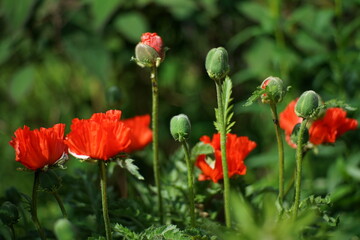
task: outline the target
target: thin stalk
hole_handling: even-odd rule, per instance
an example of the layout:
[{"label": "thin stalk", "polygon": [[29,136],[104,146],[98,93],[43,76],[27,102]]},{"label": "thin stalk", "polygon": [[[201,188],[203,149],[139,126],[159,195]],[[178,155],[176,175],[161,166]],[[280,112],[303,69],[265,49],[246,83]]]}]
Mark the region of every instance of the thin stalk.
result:
[{"label": "thin stalk", "polygon": [[284,192],[284,150],[279,123],[276,104],[270,104],[275,130],[278,148],[278,154],[279,174],[279,192],[278,199],[281,206],[282,206],[283,202]]},{"label": "thin stalk", "polygon": [[17,239],[16,238],[14,227],[15,226],[11,225],[9,226],[11,234],[11,239],[13,240]]},{"label": "thin stalk", "polygon": [[32,221],[33,221],[37,231],[38,231],[39,235],[42,240],[46,240],[46,238],[44,230],[42,228],[38,219],[37,212],[37,195],[39,184],[39,174],[42,172],[38,171],[35,171],[33,187],[32,192],[31,212],[32,217]]},{"label": "thin stalk", "polygon": [[54,190],[53,195],[57,201],[58,204],[61,210],[62,214],[64,218],[68,218],[67,215],[67,213],[63,203],[57,191],[55,191]]},{"label": "thin stalk", "polygon": [[296,218],[297,217],[300,199],[301,187],[302,164],[303,152],[303,139],[306,126],[308,120],[307,119],[303,119],[299,130],[297,142],[296,161],[296,171],[295,188],[295,192],[294,211],[294,218]]},{"label": "thin stalk", "polygon": [[105,227],[106,236],[106,240],[110,240],[112,239],[111,232],[111,228],[109,216],[108,212],[107,193],[106,188],[107,190],[107,179],[105,162],[101,160],[98,160],[100,180],[101,193],[102,205],[103,215]]},{"label": "thin stalk", "polygon": [[228,169],[226,153],[226,126],[224,116],[224,109],[222,98],[221,84],[219,81],[215,81],[216,85],[217,96],[218,106],[219,115],[222,117],[219,119],[220,123],[218,123],[220,126],[220,146],[221,150],[222,166],[223,171],[224,193],[224,201],[225,219],[226,227],[230,228],[231,226],[230,205],[230,183],[228,173]]},{"label": "thin stalk", "polygon": [[191,162],[188,144],[187,143],[186,141],[183,141],[182,144],[183,149],[185,153],[185,158],[188,171],[187,172],[189,199],[189,205],[190,205],[189,209],[191,220],[191,226],[194,227],[195,227],[195,214],[194,195],[194,190],[193,181],[194,183],[193,176],[193,165]]},{"label": "thin stalk", "polygon": [[164,212],[163,208],[162,197],[160,177],[159,151],[158,150],[158,85],[157,72],[157,68],[158,67],[154,66],[151,69],[151,74],[150,76],[152,84],[152,119],[153,141],[153,167],[155,183],[157,190],[158,202],[158,206],[160,221],[160,223],[164,223]]}]

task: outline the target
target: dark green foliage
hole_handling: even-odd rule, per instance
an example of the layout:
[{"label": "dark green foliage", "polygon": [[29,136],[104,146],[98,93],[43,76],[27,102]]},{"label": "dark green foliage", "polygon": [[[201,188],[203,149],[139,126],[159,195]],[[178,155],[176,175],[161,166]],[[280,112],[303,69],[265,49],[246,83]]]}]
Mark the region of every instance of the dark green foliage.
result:
[{"label": "dark green foliage", "polygon": [[[288,239],[359,239],[360,199],[360,136],[358,130],[346,133],[333,145],[319,146],[304,158],[303,204],[312,208],[313,212],[309,214],[301,208],[299,227],[308,226],[302,235],[294,236],[301,230],[287,221],[281,221],[279,226],[272,225],[276,208],[272,204],[277,192],[276,144],[274,140],[273,123],[269,118],[268,106],[253,104],[245,109],[246,100],[267,75],[277,76],[284,80],[284,84],[293,86],[278,107],[280,113],[291,100],[310,88],[320,94],[325,102],[324,107],[343,107],[349,111],[348,116],[360,120],[360,112],[351,110],[360,108],[360,20],[358,0],[288,1],[153,0],[126,1],[122,0],[91,1],[29,0],[24,1],[2,0],[0,4],[0,146],[1,162],[0,205],[8,201],[15,205],[19,213],[19,221],[13,225],[17,239],[36,239],[37,235],[29,213],[33,173],[16,171],[21,165],[14,160],[14,151],[8,144],[15,130],[25,124],[32,128],[48,127],[60,122],[67,124],[67,133],[73,117],[88,118],[95,112],[104,112],[110,108],[122,109],[124,118],[151,112],[151,89],[148,69],[141,69],[130,61],[143,32],[157,32],[170,49],[159,69],[159,129],[162,179],[169,225],[168,234],[175,236],[191,236],[195,239],[211,239],[223,233],[225,237],[218,239],[260,239],[259,235],[274,229],[276,239],[293,234]],[[213,135],[214,107],[216,103],[216,93],[213,81],[209,81],[204,65],[207,52],[217,46],[223,46],[227,49],[231,68],[232,87],[224,87],[229,111],[227,119],[233,133],[250,138],[257,142],[257,148],[245,161],[248,173],[231,181],[246,198],[235,204],[238,223],[235,230],[227,232],[221,226],[223,222],[221,184],[196,181],[196,200],[199,228],[188,230],[186,168],[181,151],[175,151],[178,146],[172,139],[168,129],[169,118],[182,112],[192,120],[192,133],[189,139],[189,146],[194,146],[202,135]],[[122,199],[119,188],[117,171],[110,171],[108,192],[111,223],[117,223],[138,236],[147,230],[159,236],[168,226],[159,225],[155,207],[157,203],[154,195],[150,147],[132,156],[144,181],[140,181],[128,174],[128,197]],[[67,170],[55,170],[63,180],[59,193],[65,203],[71,223],[75,230],[77,239],[104,240],[97,170],[95,165],[80,163],[71,157],[66,164]],[[62,217],[53,195],[39,191],[39,217],[50,239],[55,239],[54,226]],[[290,182],[294,167],[294,150],[285,145],[286,184]],[[212,154],[211,146],[199,144],[193,151],[192,160],[199,154]],[[11,228],[0,222],[0,239],[11,239]],[[315,203],[318,196],[330,196],[331,207],[324,203]],[[292,206],[293,192],[291,188],[284,201],[286,207]],[[259,88],[249,100],[253,102],[266,91]],[[200,172],[195,168],[196,178]],[[248,223],[249,227],[240,224]]]}]

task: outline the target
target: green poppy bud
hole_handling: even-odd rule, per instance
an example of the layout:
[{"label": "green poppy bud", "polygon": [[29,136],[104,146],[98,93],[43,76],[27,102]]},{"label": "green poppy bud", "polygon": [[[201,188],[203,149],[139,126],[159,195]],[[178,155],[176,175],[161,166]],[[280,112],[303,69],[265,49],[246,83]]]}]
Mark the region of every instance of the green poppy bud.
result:
[{"label": "green poppy bud", "polygon": [[219,48],[214,48],[209,51],[207,55],[205,63],[205,67],[210,78],[214,80],[218,81],[224,78],[228,73],[230,69],[229,65],[228,54],[225,48],[221,47],[217,47]]},{"label": "green poppy bud", "polygon": [[19,213],[17,207],[12,203],[8,201],[7,201],[3,203],[0,208],[0,218],[3,223],[9,226],[11,226],[19,221]]},{"label": "green poppy bud", "polygon": [[267,88],[267,93],[263,94],[261,97],[262,102],[265,103],[271,103],[275,104],[281,102],[286,93],[286,89],[283,82],[280,78],[271,76],[267,78],[262,82],[261,87],[263,89]]},{"label": "green poppy bud", "polygon": [[137,44],[135,50],[135,55],[137,64],[142,67],[152,67],[156,65],[156,63],[160,57],[158,52],[152,47],[141,42]]},{"label": "green poppy bud", "polygon": [[39,175],[39,181],[40,189],[44,191],[52,193],[57,191],[61,186],[61,179],[57,176],[53,170],[50,170],[42,172]]},{"label": "green poppy bud", "polygon": [[173,137],[176,141],[182,142],[189,137],[191,130],[191,124],[189,118],[184,114],[179,114],[179,115],[172,117],[171,121],[170,122],[170,131]]},{"label": "green poppy bud", "polygon": [[[294,127],[293,129],[290,137],[292,143],[297,144],[298,138],[298,136],[300,128],[301,123],[297,123]],[[303,140],[302,144],[306,144],[308,142],[309,138],[309,132],[307,128],[306,127],[303,138],[301,139]]]},{"label": "green poppy bud", "polygon": [[319,95],[315,92],[311,90],[307,91],[305,91],[300,97],[297,102],[295,106],[295,111],[296,115],[303,118],[307,118],[312,117],[312,116],[320,105],[321,104],[321,100]]},{"label": "green poppy bud", "polygon": [[57,239],[60,240],[68,240],[77,239],[76,236],[76,231],[72,223],[67,219],[63,218],[56,221],[54,227],[54,233]]}]

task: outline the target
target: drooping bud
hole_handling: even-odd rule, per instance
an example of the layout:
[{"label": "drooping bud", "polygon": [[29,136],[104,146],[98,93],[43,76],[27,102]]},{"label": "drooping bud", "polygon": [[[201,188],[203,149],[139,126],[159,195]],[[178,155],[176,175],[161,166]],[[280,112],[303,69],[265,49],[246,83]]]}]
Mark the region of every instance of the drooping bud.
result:
[{"label": "drooping bud", "polygon": [[170,122],[170,130],[171,134],[176,141],[182,142],[188,138],[190,134],[191,130],[191,124],[189,118],[184,114],[180,114],[173,117],[172,118]]},{"label": "drooping bud", "polygon": [[59,178],[53,170],[50,170],[42,172],[39,175],[39,182],[40,190],[41,190],[52,193],[57,191],[61,186],[61,178]]},{"label": "drooping bud", "polygon": [[286,93],[286,89],[283,82],[280,78],[271,76],[267,78],[262,82],[261,87],[263,89],[267,89],[267,93],[263,94],[261,97],[262,102],[265,103],[275,104],[281,102]]},{"label": "drooping bud", "polygon": [[[297,123],[294,127],[290,137],[291,142],[295,144],[297,144],[299,132],[301,124],[302,123]],[[302,144],[306,144],[308,142],[309,138],[309,132],[307,128],[305,128],[304,136],[302,138]]]},{"label": "drooping bud", "polygon": [[164,60],[165,56],[165,49],[163,46],[163,42],[160,36],[157,35],[157,33],[144,33],[141,37],[141,42],[138,43],[135,49],[135,60],[139,66],[144,67],[150,67],[157,66]]},{"label": "drooping bud", "polygon": [[12,203],[8,201],[7,201],[3,203],[0,208],[0,218],[3,223],[9,226],[11,226],[19,221],[19,213],[17,207]]},{"label": "drooping bud", "polygon": [[297,102],[295,106],[295,112],[298,117],[307,118],[312,117],[312,116],[320,105],[321,104],[321,100],[319,95],[315,92],[311,90],[307,91],[305,91],[300,97]]},{"label": "drooping bud", "polygon": [[222,79],[227,75],[230,70],[228,56],[226,49],[222,47],[217,47],[219,48],[214,48],[209,51],[207,55],[205,63],[205,67],[210,78],[211,78],[216,81],[218,81]]}]

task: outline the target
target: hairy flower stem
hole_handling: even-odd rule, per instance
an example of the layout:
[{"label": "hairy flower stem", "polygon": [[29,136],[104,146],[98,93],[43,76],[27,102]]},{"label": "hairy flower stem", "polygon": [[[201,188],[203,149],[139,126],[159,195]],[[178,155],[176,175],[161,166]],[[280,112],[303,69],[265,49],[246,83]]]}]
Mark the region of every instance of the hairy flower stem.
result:
[{"label": "hairy flower stem", "polygon": [[297,216],[299,207],[301,188],[301,181],[302,169],[303,149],[303,139],[306,128],[306,125],[308,121],[305,117],[302,122],[299,130],[297,142],[296,161],[296,169],[295,190],[295,199],[293,209],[293,214],[294,220]]},{"label": "hairy flower stem", "polygon": [[158,206],[160,221],[160,223],[164,224],[164,212],[163,207],[161,187],[160,176],[159,151],[158,150],[158,86],[157,71],[157,67],[153,66],[151,69],[150,80],[151,78],[152,88],[152,119],[153,141],[153,167],[155,183],[157,190],[158,202]]},{"label": "hairy flower stem", "polygon": [[278,200],[281,207],[283,203],[284,193],[284,150],[282,138],[279,123],[276,104],[270,104],[275,130],[278,148],[278,150],[279,178],[279,189]]},{"label": "hairy flower stem", "polygon": [[98,160],[99,169],[100,181],[101,194],[102,204],[103,215],[105,228],[106,236],[106,240],[110,240],[112,239],[111,232],[111,228],[109,216],[108,212],[107,193],[107,179],[105,162],[101,160]]},{"label": "hairy flower stem", "polygon": [[187,174],[188,184],[189,204],[190,205],[189,209],[191,220],[191,227],[195,227],[195,214],[194,195],[194,190],[193,181],[194,183],[193,176],[193,165],[191,162],[189,149],[188,145],[186,141],[182,141],[182,146],[185,153],[185,157],[186,163],[188,169]]},{"label": "hairy flower stem", "polygon": [[53,194],[55,198],[56,199],[59,206],[61,210],[62,214],[64,218],[67,218],[67,213],[63,203],[57,191],[54,191]]},{"label": "hairy flower stem", "polygon": [[218,109],[220,117],[218,125],[220,126],[220,145],[221,151],[222,165],[223,171],[224,193],[224,199],[225,219],[226,227],[230,228],[231,226],[230,205],[230,183],[228,173],[228,169],[226,151],[226,127],[227,129],[224,108],[222,98],[221,84],[220,81],[215,81],[216,85],[217,97],[218,105]]},{"label": "hairy flower stem", "polygon": [[39,234],[41,239],[44,240],[46,239],[45,233],[40,224],[37,214],[37,195],[39,184],[39,175],[42,173],[39,171],[35,171],[33,187],[32,191],[32,195],[31,210],[32,220]]}]

